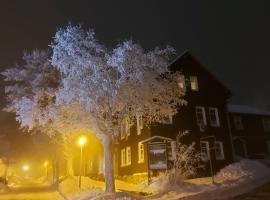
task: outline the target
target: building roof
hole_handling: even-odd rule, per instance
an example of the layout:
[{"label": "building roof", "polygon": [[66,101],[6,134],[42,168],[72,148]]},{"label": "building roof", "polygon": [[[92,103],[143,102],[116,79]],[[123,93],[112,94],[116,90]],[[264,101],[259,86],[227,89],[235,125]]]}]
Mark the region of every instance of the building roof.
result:
[{"label": "building roof", "polygon": [[223,82],[222,82],[205,67],[199,62],[197,58],[196,59],[194,55],[193,57],[193,54],[189,51],[187,50],[185,51],[180,55],[175,58],[170,65],[170,68],[173,69],[176,67],[179,62],[181,62],[182,59],[190,58],[198,64],[197,66],[204,70],[205,71],[221,86],[226,92],[227,92],[229,99],[232,95],[231,91],[227,88]]},{"label": "building roof", "polygon": [[240,105],[228,104],[228,111],[231,113],[239,113],[246,114],[263,115],[269,115],[270,117],[270,111],[265,110],[249,106],[245,105]]}]

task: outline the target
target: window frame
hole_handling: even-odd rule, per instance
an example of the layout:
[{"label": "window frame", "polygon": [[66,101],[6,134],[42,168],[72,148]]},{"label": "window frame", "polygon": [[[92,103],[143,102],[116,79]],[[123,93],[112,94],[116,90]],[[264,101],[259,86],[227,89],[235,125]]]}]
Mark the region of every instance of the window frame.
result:
[{"label": "window frame", "polygon": [[[197,106],[195,107],[196,121],[198,125],[202,125],[206,126],[207,124],[206,114],[205,111],[205,107],[201,106]],[[203,124],[199,123],[198,119],[197,110],[200,109],[202,110],[202,112],[203,120],[202,118]]]},{"label": "window frame", "polygon": [[[216,107],[209,107],[209,124],[213,127],[220,127],[220,121],[218,112],[218,108]],[[211,116],[211,111],[214,111],[215,117],[215,119],[216,123],[213,123]]]},{"label": "window frame", "polygon": [[141,135],[142,134],[143,126],[143,119],[142,114],[138,114],[136,115],[137,127],[137,135]]},{"label": "window frame", "polygon": [[128,166],[131,165],[131,155],[132,157],[131,152],[131,148],[132,147],[128,146],[126,148],[126,165],[124,166]]},{"label": "window frame", "polygon": [[121,167],[127,166],[126,165],[126,149],[124,148],[122,149],[121,150]]},{"label": "window frame", "polygon": [[[242,117],[241,115],[233,115],[233,121],[235,130],[241,131],[239,130],[244,130],[243,122]],[[239,124],[237,126],[237,122],[240,122],[240,127]]]},{"label": "window frame", "polygon": [[[201,159],[204,161],[208,161],[210,158],[210,149],[209,142],[207,141],[200,141],[200,145]],[[208,156],[203,158],[203,156],[202,152],[203,154],[202,143],[206,144],[206,156]]]},{"label": "window frame", "polygon": [[[225,160],[224,149],[223,142],[221,141],[216,141],[215,144],[215,154],[216,160]],[[217,144],[219,146],[221,155],[219,156],[217,156]]]},{"label": "window frame", "polygon": [[178,77],[178,87],[184,91],[185,93],[186,89],[185,76],[182,74]]},{"label": "window frame", "polygon": [[[196,76],[192,76],[188,77],[190,78],[190,87],[192,91],[199,91],[198,82],[198,77]],[[195,84],[195,88],[193,88],[193,84],[191,83],[194,83]]]},{"label": "window frame", "polygon": [[[141,142],[139,142],[138,145],[138,163],[144,163],[144,152],[145,154],[144,148],[144,144]],[[141,147],[143,148],[140,148]]]},{"label": "window frame", "polygon": [[265,132],[270,132],[270,118],[262,118],[262,123],[264,131]]}]

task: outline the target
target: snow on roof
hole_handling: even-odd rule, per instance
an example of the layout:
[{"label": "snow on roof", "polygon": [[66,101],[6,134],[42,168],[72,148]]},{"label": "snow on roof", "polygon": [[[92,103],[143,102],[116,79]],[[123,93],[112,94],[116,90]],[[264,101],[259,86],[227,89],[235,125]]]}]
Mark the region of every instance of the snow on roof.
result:
[{"label": "snow on roof", "polygon": [[252,107],[245,105],[238,105],[228,104],[228,111],[232,113],[240,113],[247,114],[264,115],[270,115],[270,111],[268,111]]}]

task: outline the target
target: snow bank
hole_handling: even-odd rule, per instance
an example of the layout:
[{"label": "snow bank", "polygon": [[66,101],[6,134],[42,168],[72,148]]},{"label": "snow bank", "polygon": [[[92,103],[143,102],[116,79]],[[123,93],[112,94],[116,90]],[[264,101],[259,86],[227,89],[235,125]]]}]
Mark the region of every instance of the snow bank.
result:
[{"label": "snow bank", "polygon": [[171,199],[180,199],[182,198],[195,200],[227,199],[247,192],[269,181],[270,181],[270,169],[265,165],[258,161],[250,160],[243,160],[239,162],[234,163],[222,169],[215,177],[215,184],[212,184],[210,177],[193,179],[185,181],[182,185],[171,185],[166,182],[167,180],[163,178],[155,182],[148,187],[147,188],[148,192],[151,191],[155,194],[147,198],[150,199],[160,200]]},{"label": "snow bank", "polygon": [[250,160],[244,160],[230,165],[220,170],[215,177],[215,184],[212,184],[211,177],[199,178],[187,180],[181,184],[175,185],[169,183],[165,176],[158,179],[148,186],[146,183],[138,185],[116,180],[116,188],[117,192],[112,194],[104,194],[104,182],[93,180],[87,177],[82,177],[82,189],[78,189],[78,177],[70,178],[61,183],[60,187],[65,195],[68,195],[69,199],[84,200],[92,199],[97,200],[107,200],[111,199],[120,200],[146,199],[161,200],[168,200],[166,199],[174,200],[183,198],[187,200],[214,200],[231,198],[249,191],[265,183],[270,180],[270,168],[258,161]]},{"label": "snow bank", "polygon": [[253,178],[251,177],[256,178],[261,177],[265,175],[269,174],[269,168],[265,165],[260,162],[251,160],[244,159],[246,160],[242,160],[239,162],[229,165],[226,167],[220,170],[220,171],[216,176],[216,177],[219,182],[223,181],[234,180],[244,178],[248,178],[246,177]]}]

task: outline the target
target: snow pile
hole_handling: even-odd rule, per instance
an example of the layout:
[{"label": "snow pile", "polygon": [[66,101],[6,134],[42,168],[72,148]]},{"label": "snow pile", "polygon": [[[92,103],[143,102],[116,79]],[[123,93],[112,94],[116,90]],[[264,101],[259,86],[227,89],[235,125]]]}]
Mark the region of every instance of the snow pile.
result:
[{"label": "snow pile", "polygon": [[245,193],[255,188],[260,186],[270,180],[270,169],[265,165],[258,161],[250,160],[242,160],[242,161],[229,165],[221,170],[215,177],[215,184],[212,184],[211,177],[204,178],[200,178],[187,180],[181,184],[173,185],[168,183],[167,179],[163,177],[157,180],[149,186],[144,189],[145,191],[150,192],[150,191],[154,194],[147,199],[163,200],[168,199],[179,199],[183,198],[188,199],[208,200],[215,199],[222,199],[231,198],[238,195]]},{"label": "snow pile", "polygon": [[269,174],[269,168],[263,164],[257,161],[250,160],[244,159],[246,160],[242,160],[239,162],[229,165],[226,167],[220,170],[220,172],[216,175],[216,179],[220,182],[224,180],[228,181],[229,180],[235,180],[249,177],[250,178],[255,178],[264,176],[265,174]]},{"label": "snow pile", "polygon": [[66,179],[59,184],[59,189],[60,193],[64,195],[73,199],[79,199],[86,194],[87,194],[88,197],[94,197],[99,195],[103,192],[104,188],[104,184],[102,182],[93,180],[87,177],[81,177],[81,187],[80,189],[78,185],[79,181],[79,177],[70,177]]}]

